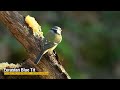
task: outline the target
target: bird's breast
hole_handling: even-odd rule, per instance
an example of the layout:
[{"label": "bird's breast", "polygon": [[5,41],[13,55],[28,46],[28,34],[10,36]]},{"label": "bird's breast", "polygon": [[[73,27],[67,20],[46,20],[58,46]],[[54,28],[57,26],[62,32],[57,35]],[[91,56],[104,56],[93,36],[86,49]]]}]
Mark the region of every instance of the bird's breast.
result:
[{"label": "bird's breast", "polygon": [[55,46],[49,49],[48,51],[51,52],[58,46],[56,44]]}]

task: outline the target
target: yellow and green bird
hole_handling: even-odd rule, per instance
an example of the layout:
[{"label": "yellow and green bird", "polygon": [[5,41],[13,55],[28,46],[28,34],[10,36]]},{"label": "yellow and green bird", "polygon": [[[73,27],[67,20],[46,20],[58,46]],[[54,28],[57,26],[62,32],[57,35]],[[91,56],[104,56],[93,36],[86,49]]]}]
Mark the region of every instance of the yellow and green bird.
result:
[{"label": "yellow and green bird", "polygon": [[62,40],[62,38],[61,31],[62,31],[60,27],[56,26],[55,26],[49,30],[45,37],[43,41],[43,46],[40,53],[39,54],[36,60],[35,59],[35,64],[38,64],[44,54],[48,52],[52,54],[53,52],[53,51]]}]

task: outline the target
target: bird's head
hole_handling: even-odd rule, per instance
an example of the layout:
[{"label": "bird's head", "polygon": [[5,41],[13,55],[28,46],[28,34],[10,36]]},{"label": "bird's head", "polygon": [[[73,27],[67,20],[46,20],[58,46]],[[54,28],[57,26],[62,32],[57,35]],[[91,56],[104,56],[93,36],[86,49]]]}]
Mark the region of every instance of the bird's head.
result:
[{"label": "bird's head", "polygon": [[60,27],[56,26],[55,26],[51,28],[52,31],[57,34],[61,35],[61,33],[62,29]]}]

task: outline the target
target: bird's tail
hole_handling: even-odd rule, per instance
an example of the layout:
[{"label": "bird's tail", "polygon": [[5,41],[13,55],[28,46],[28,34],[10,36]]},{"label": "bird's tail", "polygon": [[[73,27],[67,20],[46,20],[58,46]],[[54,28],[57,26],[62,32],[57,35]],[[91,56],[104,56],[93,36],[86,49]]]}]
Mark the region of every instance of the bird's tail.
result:
[{"label": "bird's tail", "polygon": [[43,52],[40,52],[37,58],[34,63],[37,64],[38,64],[44,54]]}]

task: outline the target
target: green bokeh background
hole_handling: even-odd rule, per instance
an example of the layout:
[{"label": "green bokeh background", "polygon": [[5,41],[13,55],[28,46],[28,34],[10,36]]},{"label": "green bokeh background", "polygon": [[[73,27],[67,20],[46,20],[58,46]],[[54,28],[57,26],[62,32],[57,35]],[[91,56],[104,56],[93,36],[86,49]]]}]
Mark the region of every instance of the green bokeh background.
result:
[{"label": "green bokeh background", "polygon": [[[102,78],[109,79],[120,78],[120,11],[20,11],[18,12],[25,16],[28,15],[35,17],[39,24],[40,24],[45,35],[48,30],[52,27],[56,25],[61,27],[63,31],[62,32],[63,39],[62,41],[55,50],[58,54],[61,61],[67,72],[68,72],[72,79],[91,79],[98,78],[98,79]],[[26,52],[22,45],[17,41],[7,29],[3,23],[0,23],[0,62],[7,62],[5,61],[16,63],[20,62],[25,59],[26,59]]]}]

